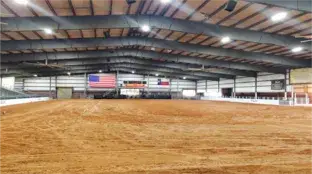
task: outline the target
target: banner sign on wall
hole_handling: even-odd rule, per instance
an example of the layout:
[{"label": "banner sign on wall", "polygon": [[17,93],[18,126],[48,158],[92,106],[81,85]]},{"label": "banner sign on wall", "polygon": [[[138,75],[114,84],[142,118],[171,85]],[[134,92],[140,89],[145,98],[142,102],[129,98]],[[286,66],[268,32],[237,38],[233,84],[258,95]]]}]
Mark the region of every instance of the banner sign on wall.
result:
[{"label": "banner sign on wall", "polygon": [[168,80],[166,80],[158,79],[158,83],[156,84],[163,86],[169,86],[170,84]]},{"label": "banner sign on wall", "polygon": [[120,93],[121,95],[132,96],[140,95],[140,90],[138,89],[120,89]]},{"label": "banner sign on wall", "polygon": [[271,90],[281,90],[285,89],[285,80],[272,80],[271,83]]},{"label": "banner sign on wall", "polygon": [[124,87],[135,88],[142,88],[146,87],[147,82],[145,81],[124,81]]}]

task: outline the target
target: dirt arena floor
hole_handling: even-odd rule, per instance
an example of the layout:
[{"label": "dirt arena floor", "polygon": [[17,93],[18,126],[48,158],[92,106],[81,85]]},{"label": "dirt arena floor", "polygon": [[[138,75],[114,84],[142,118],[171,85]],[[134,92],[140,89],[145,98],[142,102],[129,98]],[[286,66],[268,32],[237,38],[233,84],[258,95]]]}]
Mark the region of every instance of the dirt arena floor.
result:
[{"label": "dirt arena floor", "polygon": [[166,174],[198,173],[219,174],[311,174],[312,163],[311,158],[311,139],[312,123],[311,108],[295,107],[284,107],[204,101],[167,100],[55,100],[51,101],[11,106],[1,108],[1,170],[1,174],[104,174],[126,174],[130,173],[149,174],[161,173]]}]

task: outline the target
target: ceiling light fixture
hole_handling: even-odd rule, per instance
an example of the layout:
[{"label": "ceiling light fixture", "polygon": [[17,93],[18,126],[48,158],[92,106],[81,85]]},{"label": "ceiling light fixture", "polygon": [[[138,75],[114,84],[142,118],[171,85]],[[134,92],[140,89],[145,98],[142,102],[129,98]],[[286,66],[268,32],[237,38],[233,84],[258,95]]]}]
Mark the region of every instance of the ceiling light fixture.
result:
[{"label": "ceiling light fixture", "polygon": [[280,12],[276,14],[271,17],[271,20],[275,22],[276,22],[280,21],[286,18],[287,14],[286,12]]},{"label": "ceiling light fixture", "polygon": [[155,74],[155,76],[159,76],[159,74]]},{"label": "ceiling light fixture", "polygon": [[137,0],[126,0],[127,4],[130,5],[137,2],[135,1]]},{"label": "ceiling light fixture", "polygon": [[141,28],[142,31],[145,32],[149,32],[150,31],[150,27],[147,25],[143,25]]},{"label": "ceiling light fixture", "polygon": [[49,28],[45,28],[43,29],[46,34],[53,34],[53,33],[52,29]]},{"label": "ceiling light fixture", "polygon": [[186,77],[183,77],[183,79],[186,79]]},{"label": "ceiling light fixture", "polygon": [[35,74],[32,76],[36,77],[39,75]]},{"label": "ceiling light fixture", "polygon": [[102,70],[97,71],[100,73],[102,73]]},{"label": "ceiling light fixture", "polygon": [[291,50],[294,54],[295,53],[300,52],[304,49],[301,47],[296,47]]},{"label": "ceiling light fixture", "polygon": [[15,1],[17,4],[26,5],[28,4],[28,0],[15,0]]},{"label": "ceiling light fixture", "polygon": [[155,51],[155,48],[153,47],[150,48],[152,49],[150,50]]},{"label": "ceiling light fixture", "polygon": [[136,72],[134,71],[130,72],[133,74]]},{"label": "ceiling light fixture", "polygon": [[225,44],[230,42],[231,41],[230,37],[226,36],[227,37],[223,37],[221,40],[222,43]]},{"label": "ceiling light fixture", "polygon": [[166,4],[172,1],[170,0],[160,0],[161,3]]},{"label": "ceiling light fixture", "polygon": [[229,12],[231,12],[235,9],[237,2],[237,0],[228,0],[228,2],[226,6],[225,5],[225,10]]},{"label": "ceiling light fixture", "polygon": [[69,72],[66,73],[70,76],[72,74]]}]

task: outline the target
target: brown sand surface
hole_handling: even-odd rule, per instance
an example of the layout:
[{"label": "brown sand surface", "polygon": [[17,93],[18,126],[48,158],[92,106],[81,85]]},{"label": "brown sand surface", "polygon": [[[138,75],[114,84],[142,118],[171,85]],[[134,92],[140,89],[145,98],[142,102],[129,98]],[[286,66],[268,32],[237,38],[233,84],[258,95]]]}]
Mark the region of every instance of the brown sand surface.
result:
[{"label": "brown sand surface", "polygon": [[198,173],[221,174],[311,174],[312,163],[311,158],[312,141],[311,134],[311,108],[303,107],[286,107],[218,102],[182,100],[55,100],[51,101],[9,106],[1,108],[1,170],[1,174],[101,174],[131,173],[150,174],[160,173],[167,174]]}]

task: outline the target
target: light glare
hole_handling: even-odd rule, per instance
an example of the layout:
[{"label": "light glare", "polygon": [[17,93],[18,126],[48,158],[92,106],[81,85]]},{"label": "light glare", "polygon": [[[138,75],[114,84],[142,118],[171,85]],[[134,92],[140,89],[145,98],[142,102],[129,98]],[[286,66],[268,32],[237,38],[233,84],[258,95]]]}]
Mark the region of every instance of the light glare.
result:
[{"label": "light glare", "polygon": [[46,34],[53,34],[53,33],[52,29],[46,28],[43,29]]},{"label": "light glare", "polygon": [[301,47],[296,47],[292,49],[292,52],[296,53],[302,51],[304,49]]},{"label": "light glare", "polygon": [[145,32],[149,32],[150,31],[150,27],[147,25],[143,25],[141,28],[142,31]]},{"label": "light glare", "polygon": [[225,44],[225,43],[229,43],[231,41],[230,37],[226,36],[225,38],[224,36],[221,40],[221,42]]},{"label": "light glare", "polygon": [[28,0],[15,0],[15,1],[17,4],[26,5],[28,4]]},{"label": "light glare", "polygon": [[278,13],[272,16],[271,19],[271,20],[275,22],[280,21],[286,18],[287,14],[286,12],[282,12]]},{"label": "light glare", "polygon": [[160,3],[166,4],[172,1],[170,0],[159,0],[162,2]]}]

